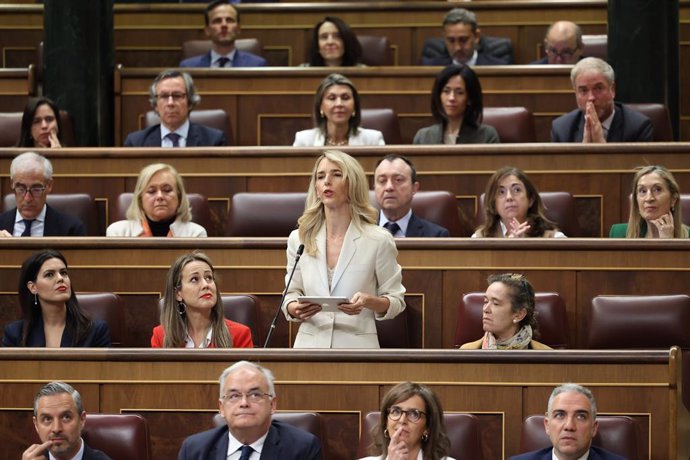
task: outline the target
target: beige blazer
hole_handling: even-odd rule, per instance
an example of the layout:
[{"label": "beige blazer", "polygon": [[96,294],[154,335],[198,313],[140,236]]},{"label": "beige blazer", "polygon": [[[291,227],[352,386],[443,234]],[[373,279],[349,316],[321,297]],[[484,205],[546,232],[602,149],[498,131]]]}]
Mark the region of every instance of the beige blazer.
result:
[{"label": "beige blazer", "polygon": [[[320,312],[301,324],[294,344],[294,348],[379,348],[375,320],[385,320],[393,318],[405,309],[404,295],[405,289],[402,284],[401,268],[396,259],[398,254],[393,237],[386,229],[367,223],[361,232],[352,222],[346,233],[340,255],[333,274],[332,285],[329,289],[326,256],[326,232],[325,225],[321,228],[316,237],[318,252],[314,257],[304,253],[299,262],[282,307],[287,320],[296,321],[287,312],[286,306],[300,295],[313,296],[341,296],[350,298],[358,291],[388,298],[391,306],[382,316],[366,308],[358,315],[348,315],[344,313]],[[288,239],[286,284],[293,265],[296,252],[300,244],[298,230],[294,230]]]}]

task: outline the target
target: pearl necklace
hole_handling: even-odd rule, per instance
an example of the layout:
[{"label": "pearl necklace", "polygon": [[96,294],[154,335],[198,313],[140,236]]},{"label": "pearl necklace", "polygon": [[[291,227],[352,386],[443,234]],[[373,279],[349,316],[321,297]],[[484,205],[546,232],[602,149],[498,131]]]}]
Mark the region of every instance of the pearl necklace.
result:
[{"label": "pearl necklace", "polygon": [[348,141],[347,139],[342,141],[335,141],[329,137],[327,137],[326,140],[326,145],[329,146],[343,146],[348,145]]}]

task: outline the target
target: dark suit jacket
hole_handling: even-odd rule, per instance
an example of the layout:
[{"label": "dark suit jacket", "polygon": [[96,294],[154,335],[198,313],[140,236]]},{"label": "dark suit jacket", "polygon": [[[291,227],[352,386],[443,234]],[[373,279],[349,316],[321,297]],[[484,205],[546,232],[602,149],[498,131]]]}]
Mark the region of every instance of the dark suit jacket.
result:
[{"label": "dark suit jacket", "polygon": [[[512,43],[509,39],[498,37],[492,37],[482,36],[477,47],[478,55],[476,65],[509,65],[513,63]],[[424,46],[422,54],[421,64],[431,66],[446,66],[452,64],[452,58],[448,52],[443,38],[434,37],[426,40]]]},{"label": "dark suit jacket", "polygon": [[[186,147],[222,146],[226,146],[227,142],[224,133],[217,129],[208,127],[194,123],[190,123]],[[145,129],[131,133],[127,137],[124,144],[125,147],[161,147],[161,134],[160,123]]]},{"label": "dark suit jacket", "polygon": [[[615,114],[608,133],[607,142],[653,142],[653,127],[650,119],[641,113],[624,105],[619,103],[615,103]],[[584,129],[584,115],[578,108],[552,121],[551,142],[582,142]]]},{"label": "dark suit jacket", "polygon": [[[278,421],[273,420],[264,444],[261,459],[271,460],[275,459],[286,460],[317,460],[322,458],[320,440],[312,434]],[[195,434],[185,439],[178,454],[178,460],[225,460],[229,443],[227,425]]]},{"label": "dark suit jacket", "polygon": [[[264,58],[248,52],[237,50],[234,58],[232,62],[232,67],[262,67],[267,66],[267,62]],[[211,67],[211,52],[205,54],[188,58],[180,62],[179,67]]]},{"label": "dark suit jacket", "polygon": [[[446,55],[433,58],[422,57],[422,65],[429,66],[447,66],[453,63],[452,57],[446,51]],[[478,53],[477,59],[475,65],[481,66],[486,65],[508,65],[508,62],[503,61],[493,56],[482,53]]]},{"label": "dark suit jacket", "polygon": [[445,228],[429,221],[417,217],[412,213],[406,232],[406,237],[449,237],[449,231]]},{"label": "dark suit jacket", "polygon": [[[540,450],[514,456],[510,457],[509,460],[552,460],[552,447],[548,447]],[[617,455],[595,446],[591,446],[589,454],[588,460],[626,460],[625,458]]]},{"label": "dark suit jacket", "polygon": [[[110,347],[111,343],[109,327],[105,321],[101,320],[94,320],[91,330],[84,340],[76,345],[72,345],[73,339],[66,327],[62,335],[60,347]],[[2,347],[18,347],[21,339],[23,320],[19,320],[10,323],[5,326],[2,342]],[[45,347],[46,343],[44,325],[41,317],[34,325],[28,336],[27,343],[27,347]]]},{"label": "dark suit jacket", "polygon": [[[63,213],[47,205],[44,229],[44,236],[86,236],[86,230],[84,224],[77,218],[71,215]],[[4,230],[13,233],[17,209],[16,207],[11,210],[0,214],[0,230]]]},{"label": "dark suit jacket", "polygon": [[85,460],[113,460],[109,456],[102,452],[102,451],[90,448],[85,442],[84,444],[84,451],[82,459]]}]

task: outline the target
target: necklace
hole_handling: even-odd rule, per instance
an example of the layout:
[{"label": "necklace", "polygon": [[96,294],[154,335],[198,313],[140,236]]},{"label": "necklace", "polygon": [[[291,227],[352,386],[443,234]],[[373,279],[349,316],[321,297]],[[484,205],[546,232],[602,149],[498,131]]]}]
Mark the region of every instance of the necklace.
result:
[{"label": "necklace", "polygon": [[331,146],[343,146],[348,145],[348,140],[346,139],[342,141],[334,141],[332,138],[328,137],[326,139],[326,145]]}]

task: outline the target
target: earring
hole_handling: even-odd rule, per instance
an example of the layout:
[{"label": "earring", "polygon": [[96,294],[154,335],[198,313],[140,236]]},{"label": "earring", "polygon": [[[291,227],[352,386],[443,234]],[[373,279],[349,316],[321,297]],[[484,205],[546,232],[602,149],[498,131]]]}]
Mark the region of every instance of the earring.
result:
[{"label": "earring", "polygon": [[513,319],[513,323],[518,323],[518,320],[517,319]]},{"label": "earring", "polygon": [[321,110],[320,113],[321,118],[325,118],[325,116],[323,110]]},{"label": "earring", "polygon": [[34,294],[34,305],[37,306],[38,306],[37,294]]},{"label": "earring", "polygon": [[384,433],[383,431],[384,437],[385,439],[389,439],[389,434],[387,429],[384,429]]},{"label": "earring", "polygon": [[178,313],[180,316],[184,316],[186,312],[186,305],[184,302],[181,301],[177,303]]},{"label": "earring", "polygon": [[425,431],[422,437],[422,440],[425,444],[428,441],[429,437],[428,433],[426,432]]},{"label": "earring", "polygon": [[354,118],[356,116],[356,112],[353,111],[352,116],[351,114],[351,118]]}]

